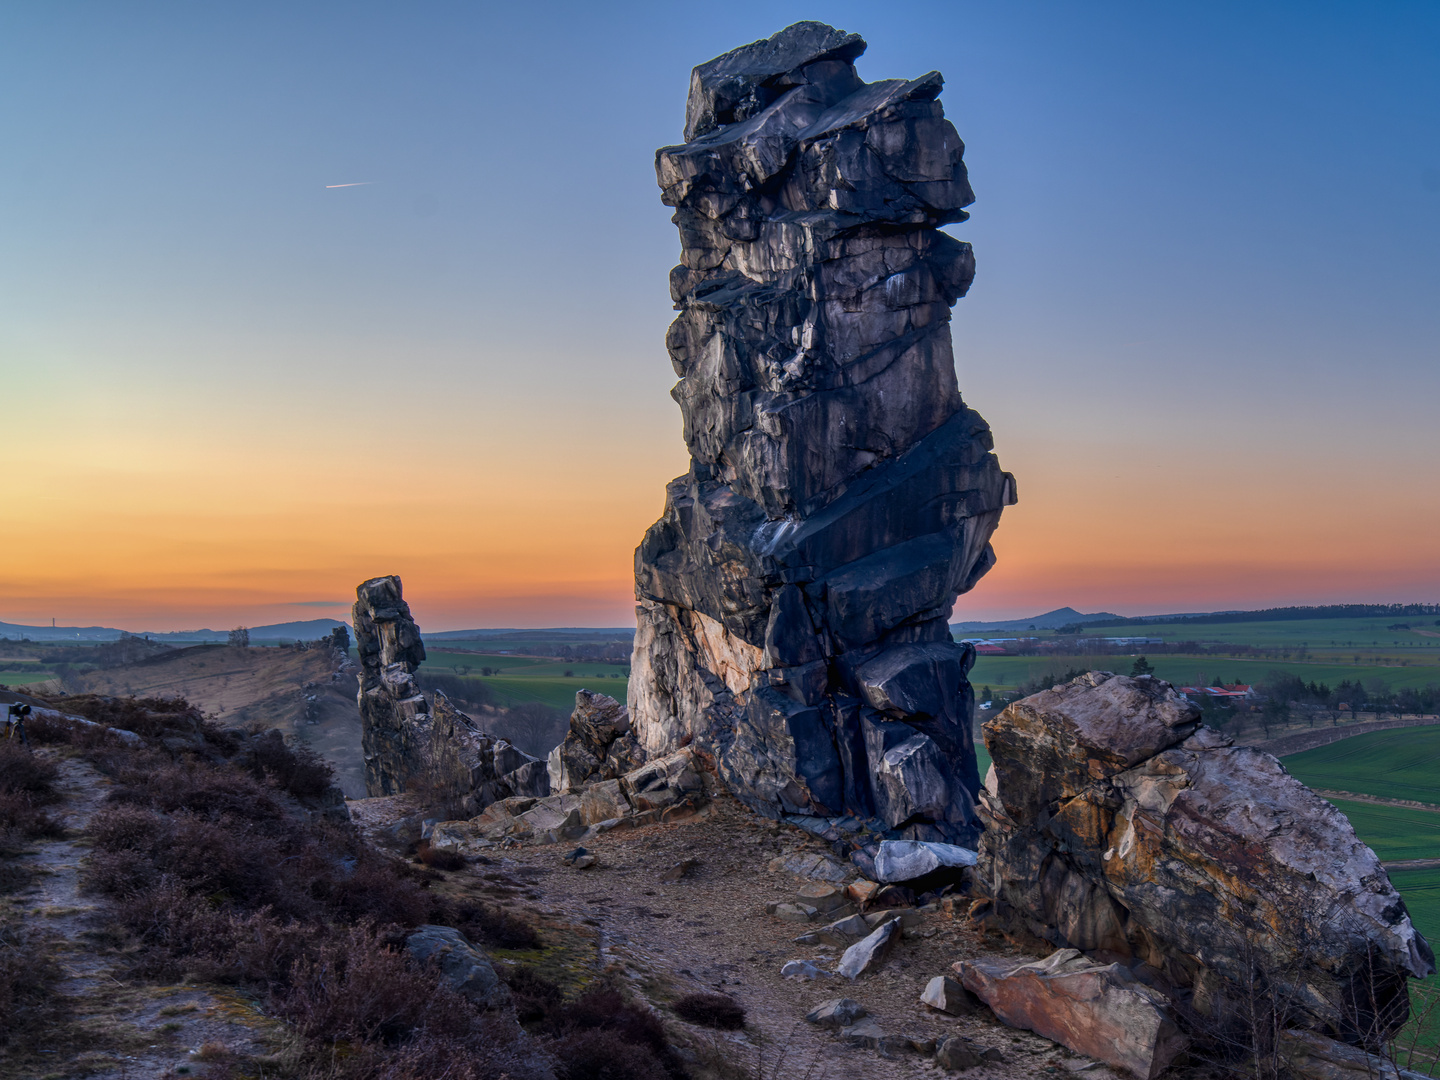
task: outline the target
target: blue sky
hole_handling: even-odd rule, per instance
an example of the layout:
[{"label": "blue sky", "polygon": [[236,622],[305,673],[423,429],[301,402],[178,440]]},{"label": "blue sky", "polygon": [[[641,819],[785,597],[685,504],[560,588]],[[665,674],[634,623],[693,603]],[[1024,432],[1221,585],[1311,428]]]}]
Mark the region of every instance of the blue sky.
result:
[{"label": "blue sky", "polygon": [[978,279],[955,313],[957,368],[967,400],[987,417],[1022,496],[995,538],[1001,564],[959,609],[975,619],[1067,604],[1132,612],[1350,600],[1431,600],[1440,595],[1437,246],[1440,221],[1440,10],[1434,4],[822,4],[630,5],[52,3],[0,9],[0,206],[0,393],[22,432],[7,446],[0,524],[18,546],[0,581],[0,618],[142,619],[154,627],[275,615],[283,605],[346,593],[362,576],[401,571],[434,625],[617,623],[628,613],[629,551],[659,510],[664,481],[686,466],[662,343],[677,238],[653,183],[654,148],[678,140],[690,67],[804,17],[860,32],[871,44],[858,66],[867,79],[944,72],[946,110],[962,135],[978,201],[956,234],[975,244]]}]

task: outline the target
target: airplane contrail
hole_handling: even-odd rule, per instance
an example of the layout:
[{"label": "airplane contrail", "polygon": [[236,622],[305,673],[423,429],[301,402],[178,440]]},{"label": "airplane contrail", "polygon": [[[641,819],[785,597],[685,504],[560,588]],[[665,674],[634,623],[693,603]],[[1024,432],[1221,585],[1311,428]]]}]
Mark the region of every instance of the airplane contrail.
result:
[{"label": "airplane contrail", "polygon": [[366,186],[374,183],[372,182],[357,182],[351,183],[329,185],[325,185],[325,189],[341,188],[353,186]]}]

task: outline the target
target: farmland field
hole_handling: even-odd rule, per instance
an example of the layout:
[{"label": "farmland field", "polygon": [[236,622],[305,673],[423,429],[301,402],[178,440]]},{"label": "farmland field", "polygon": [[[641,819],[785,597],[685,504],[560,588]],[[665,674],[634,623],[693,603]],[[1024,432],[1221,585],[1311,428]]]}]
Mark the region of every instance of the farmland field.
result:
[{"label": "farmland field", "polygon": [[[1434,616],[1391,616],[1273,621],[1141,623],[1085,628],[1084,633],[1107,637],[1145,636],[1163,638],[1167,641],[1195,641],[1242,644],[1268,648],[1353,649],[1430,649],[1440,651],[1440,625]],[[995,637],[1030,634],[1031,631],[993,631]],[[1045,637],[1056,636],[1050,631],[1036,631],[1034,636]],[[1407,623],[1410,629],[1389,629]],[[974,632],[977,637],[988,632]]]},{"label": "farmland field", "polygon": [[[1429,683],[1440,683],[1440,668],[1434,658],[1415,658],[1407,666],[1345,663],[1208,656],[1152,655],[1148,657],[1158,677],[1179,685],[1210,684],[1217,676],[1224,682],[1255,683],[1276,670],[1295,675],[1307,682],[1323,682],[1332,687],[1345,680],[1383,683],[1394,690],[1423,687]],[[1126,655],[1084,655],[1080,656],[984,656],[977,659],[969,677],[979,693],[986,684],[996,691],[1013,690],[1022,683],[1047,675],[1058,676],[1071,669],[1112,671],[1128,675],[1134,658]]]},{"label": "farmland field", "polygon": [[1284,763],[1291,773],[1308,785],[1387,798],[1440,804],[1440,726],[1397,729],[1369,734],[1286,757]]},{"label": "farmland field", "polygon": [[1370,804],[1332,798],[1333,803],[1349,817],[1359,837],[1374,850],[1383,861],[1440,858],[1440,812],[1414,808]]},{"label": "farmland field", "polygon": [[[537,657],[452,651],[427,647],[427,658],[420,670],[439,674],[458,674],[481,685],[496,705],[505,706],[538,703],[569,712],[574,706],[576,691],[582,688],[609,695],[623,702],[626,696],[626,666],[592,661],[561,661]],[[479,673],[486,667],[496,673],[487,676]]]},{"label": "farmland field", "polygon": [[0,670],[0,684],[11,686],[22,686],[46,681],[55,677],[53,672],[45,669],[37,670],[32,668],[16,670]]}]

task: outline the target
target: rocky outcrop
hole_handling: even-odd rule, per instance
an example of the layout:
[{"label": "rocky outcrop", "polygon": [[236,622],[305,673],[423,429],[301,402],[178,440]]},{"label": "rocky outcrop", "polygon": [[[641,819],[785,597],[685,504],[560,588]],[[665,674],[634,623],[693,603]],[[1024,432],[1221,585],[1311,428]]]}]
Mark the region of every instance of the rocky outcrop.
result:
[{"label": "rocky outcrop", "polygon": [[960,398],[949,329],[950,307],[968,288],[975,269],[970,247],[939,229],[964,220],[971,195],[959,137],[938,103],[940,74],[866,84],[853,66],[866,44],[858,36],[808,21],[700,65],[692,74],[684,143],[657,151],[656,174],[681,235],[682,261],[671,273],[671,294],[680,313],[666,336],[692,467],[667,487],[665,510],[635,553],[638,626],[629,690],[629,718],[642,750],[656,756],[690,743],[714,759],[721,778],[740,799],[764,814],[877,816],[903,838],[973,843],[978,780],[970,731],[974,698],[966,678],[974,652],[951,642],[946,623],[954,602],[995,562],[988,540],[1016,489],[997,463],[988,426]]},{"label": "rocky outcrop", "polygon": [[414,792],[452,813],[474,813],[498,800],[521,796],[536,798],[550,794],[547,764],[482,731],[469,716],[457,709],[438,691],[429,703],[414,682],[414,672],[425,658],[424,642],[403,598],[400,578],[393,576],[371,579],[358,587],[352,620],[361,664],[358,695],[367,791],[372,797]]},{"label": "rocky outcrop", "polygon": [[577,692],[569,729],[562,743],[551,751],[547,764],[552,792],[575,791],[589,783],[614,780],[643,763],[644,754],[632,732],[627,708],[612,698],[583,689]]},{"label": "rocky outcrop", "polygon": [[1356,1043],[1372,1044],[1398,1029],[1408,1013],[1407,979],[1434,972],[1433,956],[1377,859],[1338,809],[1293,778],[1271,754],[1240,746],[1200,723],[1200,712],[1161,680],[1093,672],[1012,705],[983,727],[993,763],[981,804],[988,825],[981,844],[976,886],[994,905],[990,916],[1001,929],[1141,966],[1190,999],[1193,1013],[1222,1022],[1259,988],[1287,1020]]},{"label": "rocky outcrop", "polygon": [[1064,949],[1043,960],[1022,965],[963,960],[954,965],[965,987],[986,1003],[999,1019],[1011,1026],[1028,1029],[1084,1055],[1096,1058],[1140,1080],[1153,1080],[1173,1062],[1188,1042],[1169,1014],[1166,996],[1140,982],[1128,969],[1118,963],[1102,964],[1084,958],[1077,949]]}]

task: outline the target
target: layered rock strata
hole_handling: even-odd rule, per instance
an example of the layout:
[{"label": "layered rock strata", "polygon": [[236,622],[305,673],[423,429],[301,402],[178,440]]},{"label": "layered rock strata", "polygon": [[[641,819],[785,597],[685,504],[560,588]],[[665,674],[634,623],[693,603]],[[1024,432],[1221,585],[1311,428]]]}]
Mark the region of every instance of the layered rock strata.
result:
[{"label": "layered rock strata", "polygon": [[430,704],[415,683],[414,672],[425,659],[424,643],[403,596],[399,577],[391,576],[368,580],[358,587],[352,622],[361,664],[357,697],[362,723],[362,742],[368,795],[377,796],[417,792],[457,813],[475,813],[495,801],[518,796],[534,798],[549,795],[549,778],[545,762],[529,756],[505,740],[488,735],[437,691]]},{"label": "layered rock strata", "polygon": [[953,605],[995,562],[989,539],[1016,489],[993,455],[989,427],[960,398],[950,336],[950,307],[968,290],[975,267],[970,247],[940,229],[966,219],[972,198],[959,137],[938,102],[940,74],[866,84],[853,65],[866,46],[860,37],[809,21],[700,65],[692,74],[683,144],[657,151],[656,175],[681,235],[681,262],[670,275],[678,316],[666,334],[692,467],[667,487],[665,510],[636,551],[638,626],[629,692],[630,723],[644,752],[660,755],[694,742],[737,796],[763,814],[876,816],[905,838],[972,843],[978,831],[969,650],[951,642],[946,623]]},{"label": "layered rock strata", "polygon": [[990,916],[1001,929],[1141,966],[1187,998],[1194,1015],[1222,1024],[1259,991],[1283,1019],[1355,1043],[1373,1045],[1398,1029],[1408,1014],[1407,978],[1432,974],[1434,958],[1373,851],[1359,841],[1343,813],[1295,779],[1269,753],[1241,746],[1200,723],[1200,712],[1163,681],[1094,672],[1014,704],[983,726],[993,763],[981,802],[987,825],[976,870],[977,889],[994,904]]}]

